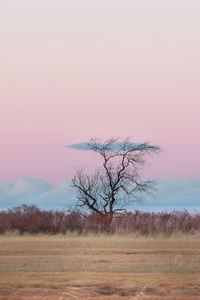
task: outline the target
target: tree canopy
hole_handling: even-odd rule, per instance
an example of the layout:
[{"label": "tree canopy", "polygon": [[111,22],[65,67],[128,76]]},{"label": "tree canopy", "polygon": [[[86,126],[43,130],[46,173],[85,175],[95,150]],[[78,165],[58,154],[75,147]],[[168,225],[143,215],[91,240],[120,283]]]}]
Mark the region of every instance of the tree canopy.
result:
[{"label": "tree canopy", "polygon": [[142,178],[141,172],[146,162],[148,154],[159,152],[159,147],[145,143],[139,144],[131,142],[129,138],[122,141],[117,138],[112,138],[103,142],[101,142],[93,138],[87,143],[79,145],[79,150],[81,145],[83,150],[91,150],[98,154],[101,159],[101,167],[98,169],[91,175],[86,174],[84,170],[80,168],[76,171],[72,180],[72,186],[77,190],[77,206],[80,208],[88,209],[100,216],[105,224],[109,225],[112,221],[114,214],[125,211],[129,202],[141,201],[143,192],[149,192],[152,187],[152,180]]}]

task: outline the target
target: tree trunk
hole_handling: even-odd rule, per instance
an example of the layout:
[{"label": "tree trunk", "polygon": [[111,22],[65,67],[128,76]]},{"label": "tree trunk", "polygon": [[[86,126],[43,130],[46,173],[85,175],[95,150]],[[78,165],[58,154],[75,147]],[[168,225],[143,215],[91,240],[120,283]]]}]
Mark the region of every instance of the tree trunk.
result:
[{"label": "tree trunk", "polygon": [[112,212],[108,212],[101,216],[101,221],[103,229],[103,230],[108,232],[110,229],[113,218],[113,214]]}]

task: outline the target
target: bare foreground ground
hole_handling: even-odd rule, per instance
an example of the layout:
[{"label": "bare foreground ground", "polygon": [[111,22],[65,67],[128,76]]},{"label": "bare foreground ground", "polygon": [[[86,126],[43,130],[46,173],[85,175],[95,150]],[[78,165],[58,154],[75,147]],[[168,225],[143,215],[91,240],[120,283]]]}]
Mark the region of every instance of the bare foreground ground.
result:
[{"label": "bare foreground ground", "polygon": [[78,236],[74,235],[58,236],[44,236],[0,236],[0,300],[23,300],[27,299],[34,300],[59,300],[70,299],[103,300],[154,299],[173,300],[190,299],[200,299],[200,239],[189,237],[162,239],[164,238],[147,239],[130,236]]}]

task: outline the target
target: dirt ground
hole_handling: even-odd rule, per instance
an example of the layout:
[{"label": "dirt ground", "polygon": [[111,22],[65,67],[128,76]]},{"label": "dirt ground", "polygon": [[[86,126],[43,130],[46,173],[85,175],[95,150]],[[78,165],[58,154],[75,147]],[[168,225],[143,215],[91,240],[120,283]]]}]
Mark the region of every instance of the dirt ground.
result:
[{"label": "dirt ground", "polygon": [[45,300],[84,299],[89,300],[148,299],[163,300],[200,299],[200,239],[189,237],[163,239],[165,238],[148,239],[131,236],[80,236],[71,234],[64,236],[0,236],[0,300]]}]

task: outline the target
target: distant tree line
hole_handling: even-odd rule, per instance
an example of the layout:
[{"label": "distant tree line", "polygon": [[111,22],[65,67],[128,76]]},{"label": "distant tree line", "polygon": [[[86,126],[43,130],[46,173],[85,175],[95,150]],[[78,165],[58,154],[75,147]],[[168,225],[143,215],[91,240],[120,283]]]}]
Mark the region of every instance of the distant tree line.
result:
[{"label": "distant tree line", "polygon": [[[25,205],[22,205],[11,209],[0,211],[0,234],[4,234],[8,232],[17,232],[20,234],[30,233],[31,234],[37,234],[41,233],[46,234],[64,234],[68,232],[77,232],[81,234],[88,233],[100,233],[106,231],[101,219],[97,213],[93,212],[89,214],[84,214],[80,211],[70,212],[63,210],[42,210],[34,205],[29,206]],[[200,213],[192,214],[186,211],[177,211],[153,213],[138,211],[127,212],[115,215],[109,228],[108,233],[132,233],[147,236],[155,236],[162,234],[169,236],[175,233],[192,234],[200,232]]]}]

